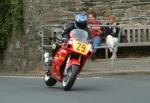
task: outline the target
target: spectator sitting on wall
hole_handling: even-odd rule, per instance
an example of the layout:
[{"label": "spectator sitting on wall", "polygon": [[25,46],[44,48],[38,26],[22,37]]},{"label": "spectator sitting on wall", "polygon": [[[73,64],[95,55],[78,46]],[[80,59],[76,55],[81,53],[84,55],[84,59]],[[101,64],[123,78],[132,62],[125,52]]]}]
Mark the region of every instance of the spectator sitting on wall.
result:
[{"label": "spectator sitting on wall", "polygon": [[102,32],[101,31],[101,23],[97,20],[96,19],[96,13],[94,12],[92,12],[88,14],[88,23],[90,27],[90,33],[92,38],[92,42],[94,53],[92,59],[95,59],[96,56],[95,55],[97,50],[98,49],[93,47],[99,46],[101,42],[101,38],[100,37]]},{"label": "spectator sitting on wall", "polygon": [[112,54],[111,58],[109,59],[113,59],[116,57],[116,53],[117,51],[116,50],[117,46],[116,48],[118,41],[119,28],[116,26],[120,24],[116,22],[116,17],[114,16],[109,16],[108,18],[107,16],[107,21],[106,25],[108,25],[108,27],[105,27],[106,42],[106,43],[110,48],[109,49]]}]

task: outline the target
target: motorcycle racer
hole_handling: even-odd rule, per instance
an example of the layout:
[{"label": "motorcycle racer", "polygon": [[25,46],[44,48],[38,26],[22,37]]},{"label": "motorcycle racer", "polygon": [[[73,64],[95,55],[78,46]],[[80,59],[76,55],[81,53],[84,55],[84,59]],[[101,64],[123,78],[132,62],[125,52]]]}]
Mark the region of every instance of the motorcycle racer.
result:
[{"label": "motorcycle racer", "polygon": [[[67,41],[69,38],[69,33],[74,29],[78,29],[78,28],[83,30],[88,31],[87,22],[88,24],[88,18],[86,14],[84,13],[79,13],[81,14],[77,14],[75,17],[74,21],[67,24],[65,29],[64,30],[63,34],[62,32],[62,36],[64,39],[65,37]],[[52,58],[56,55],[55,54],[60,47],[59,43],[56,42],[55,44],[55,48],[52,49],[52,56],[50,61],[49,62],[49,66],[53,65],[52,64],[52,60],[51,62]]]}]

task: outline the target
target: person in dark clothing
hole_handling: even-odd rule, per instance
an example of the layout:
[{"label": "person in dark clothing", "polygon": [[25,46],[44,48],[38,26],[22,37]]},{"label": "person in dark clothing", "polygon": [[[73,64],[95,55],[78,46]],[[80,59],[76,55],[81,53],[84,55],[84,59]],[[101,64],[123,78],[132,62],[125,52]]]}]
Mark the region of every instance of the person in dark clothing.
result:
[{"label": "person in dark clothing", "polygon": [[118,38],[119,32],[120,29],[116,26],[120,24],[116,22],[116,17],[114,16],[109,16],[108,18],[107,16],[108,23],[105,25],[108,25],[108,27],[105,27],[106,42],[106,43],[110,48],[109,49],[112,54],[111,58],[109,59],[114,59],[116,56],[116,46],[118,42]]}]

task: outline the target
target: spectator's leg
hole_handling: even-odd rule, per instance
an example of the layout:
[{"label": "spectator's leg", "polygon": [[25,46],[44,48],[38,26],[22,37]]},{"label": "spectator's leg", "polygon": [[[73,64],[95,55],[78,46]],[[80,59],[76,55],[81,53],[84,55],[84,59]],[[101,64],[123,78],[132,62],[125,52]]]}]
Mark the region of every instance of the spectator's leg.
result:
[{"label": "spectator's leg", "polygon": [[110,45],[110,48],[109,49],[112,54],[111,58],[109,59],[114,59],[116,56],[116,49],[117,51],[116,47],[117,49],[116,45],[117,47],[118,38],[114,37],[110,35],[109,34],[106,38],[106,42],[109,47]]},{"label": "spectator's leg", "polygon": [[117,48],[118,38],[114,37],[113,39],[114,43],[114,46],[112,47]]},{"label": "spectator's leg", "polygon": [[113,52],[112,53],[111,59],[113,59],[117,57],[116,55],[117,51],[117,47],[118,39],[119,38],[113,37],[114,44],[113,48]]},{"label": "spectator's leg", "polygon": [[[100,37],[96,36],[98,37],[94,37],[93,40],[93,47],[99,46],[99,45],[101,41],[100,42]],[[97,48],[94,48],[94,55],[96,52]]]},{"label": "spectator's leg", "polygon": [[[93,43],[92,41],[93,45],[92,43],[93,47],[99,46],[101,41],[99,36],[93,38]],[[97,48],[94,48],[94,57],[95,55],[95,54],[97,50]]]},{"label": "spectator's leg", "polygon": [[109,34],[106,38],[106,43],[110,48],[109,47],[110,52],[113,52],[114,41],[112,36],[110,35]]}]

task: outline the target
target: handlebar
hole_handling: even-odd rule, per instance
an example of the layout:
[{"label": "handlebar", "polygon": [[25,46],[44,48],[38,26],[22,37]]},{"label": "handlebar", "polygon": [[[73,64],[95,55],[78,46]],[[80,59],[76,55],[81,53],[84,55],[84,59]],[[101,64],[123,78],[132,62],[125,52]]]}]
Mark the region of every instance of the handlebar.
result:
[{"label": "handlebar", "polygon": [[62,42],[64,42],[68,41],[67,38],[63,38],[56,36],[56,39]]}]

